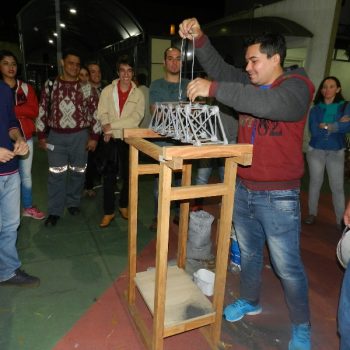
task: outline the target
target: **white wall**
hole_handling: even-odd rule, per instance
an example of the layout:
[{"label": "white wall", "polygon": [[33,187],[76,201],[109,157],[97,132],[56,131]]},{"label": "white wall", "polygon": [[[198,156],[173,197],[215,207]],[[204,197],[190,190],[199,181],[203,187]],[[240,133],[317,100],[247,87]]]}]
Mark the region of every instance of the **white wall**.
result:
[{"label": "white wall", "polygon": [[310,39],[286,38],[289,47],[294,47],[299,48],[304,47],[307,51],[305,63],[305,67],[309,76],[317,87],[325,74],[325,69],[330,42],[333,24],[333,19],[335,12],[337,0],[285,0],[259,8],[254,11],[254,17],[271,16],[276,16],[289,19],[301,25],[313,33],[314,36]]},{"label": "white wall", "polygon": [[287,67],[291,65],[296,64],[301,67],[305,67],[306,55],[306,49],[304,48],[290,48],[292,49],[287,49],[287,53],[286,58],[284,64],[285,67]]},{"label": "white wall", "polygon": [[343,95],[346,100],[350,100],[350,62],[334,61],[332,61],[332,63],[329,76],[330,75],[337,77],[340,81],[342,85],[342,91]]},{"label": "white wall", "polygon": [[[337,77],[340,81],[342,85],[342,89],[343,95],[345,99],[350,100],[350,64],[346,55],[342,52],[338,52],[337,58],[345,60],[344,61],[332,60],[329,75]],[[300,66],[304,66],[307,59],[307,48],[293,48],[287,50],[287,56],[285,62],[286,67],[293,64],[297,64]],[[318,84],[314,86],[317,90]]]},{"label": "white wall", "polygon": [[152,38],[151,41],[151,77],[150,81],[156,80],[164,77],[164,52],[167,48],[171,46],[171,40],[166,39],[162,39]]}]

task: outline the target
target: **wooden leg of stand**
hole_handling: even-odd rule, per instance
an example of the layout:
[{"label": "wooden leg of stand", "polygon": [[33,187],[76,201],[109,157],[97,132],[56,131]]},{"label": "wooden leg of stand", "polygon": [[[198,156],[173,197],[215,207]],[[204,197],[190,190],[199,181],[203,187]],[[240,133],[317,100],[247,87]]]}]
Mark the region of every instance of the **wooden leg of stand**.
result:
[{"label": "wooden leg of stand", "polygon": [[152,346],[152,350],[159,350],[163,349],[164,335],[165,305],[166,294],[167,272],[168,253],[169,233],[170,201],[172,173],[171,169],[167,165],[163,163],[160,170],[159,183],[158,217],[156,255],[156,268],[155,285],[154,308],[153,327]]},{"label": "wooden leg of stand", "polygon": [[[185,268],[186,260],[186,249],[188,233],[189,217],[189,201],[181,202],[180,209],[180,217],[178,237],[178,250],[177,265],[181,268]],[[183,166],[182,181],[182,186],[186,186],[191,185],[191,180],[192,164],[186,164]]]},{"label": "wooden leg of stand", "polygon": [[225,290],[228,256],[230,240],[230,235],[228,233],[231,229],[234,198],[235,186],[235,181],[237,169],[237,165],[233,160],[233,158],[227,158],[225,162],[225,169],[224,182],[228,187],[227,193],[223,195],[220,216],[220,220],[217,250],[215,280],[213,302],[213,308],[216,312],[215,321],[210,327],[210,332],[212,341],[214,344],[218,344],[220,339],[223,305],[223,297]]},{"label": "wooden leg of stand", "polygon": [[129,162],[130,167],[129,174],[129,208],[128,231],[128,273],[129,282],[128,293],[128,304],[135,304],[135,283],[136,269],[137,247],[137,219],[138,211],[137,213],[138,193],[138,161],[139,151],[134,147],[130,145]]}]

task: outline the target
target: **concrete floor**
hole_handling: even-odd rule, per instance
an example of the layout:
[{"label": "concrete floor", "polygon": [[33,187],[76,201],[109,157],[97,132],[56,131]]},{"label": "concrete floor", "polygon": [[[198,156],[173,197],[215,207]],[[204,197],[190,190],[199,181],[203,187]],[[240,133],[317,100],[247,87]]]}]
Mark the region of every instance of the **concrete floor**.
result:
[{"label": "concrete floor", "polygon": [[[126,309],[124,295],[126,286],[127,242],[127,222],[118,216],[108,229],[100,229],[98,225],[102,214],[102,202],[101,189],[95,199],[82,198],[82,213],[75,217],[66,214],[53,229],[44,227],[43,222],[27,218],[22,218],[18,241],[18,251],[25,270],[41,278],[41,285],[38,289],[0,288],[0,350],[65,350],[72,349],[95,350],[130,350],[145,349]],[[343,270],[336,261],[335,248],[340,235],[336,229],[330,194],[322,194],[320,201],[320,212],[316,223],[311,226],[303,225],[301,239],[302,255],[309,279],[312,322],[312,333],[313,349],[322,350],[339,349],[336,321],[337,305]],[[261,301],[263,312],[256,316],[248,316],[236,323],[222,322],[221,348],[238,350],[287,349],[290,335],[290,325],[281,287],[271,268],[266,250]],[[154,233],[147,230],[153,216],[152,177],[144,176],[140,188],[138,231],[139,266],[146,268],[154,264],[155,244]],[[47,167],[45,154],[41,150],[36,150],[33,172],[34,183],[33,188],[35,204],[41,209],[46,209],[46,185]],[[201,333],[195,330],[165,339],[165,349],[204,350],[209,348]],[[227,273],[225,305],[238,295],[239,274]],[[177,225],[170,224],[170,259],[175,258]],[[217,203],[209,200],[204,209],[217,216]],[[303,192],[301,197],[303,217],[307,214],[306,205],[307,193]],[[144,308],[145,318],[152,322],[148,310]]]}]

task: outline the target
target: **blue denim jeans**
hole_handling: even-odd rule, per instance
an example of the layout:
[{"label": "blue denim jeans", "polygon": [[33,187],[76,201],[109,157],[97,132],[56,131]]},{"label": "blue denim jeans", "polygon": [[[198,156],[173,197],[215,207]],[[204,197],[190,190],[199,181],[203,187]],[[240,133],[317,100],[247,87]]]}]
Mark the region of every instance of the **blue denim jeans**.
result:
[{"label": "blue denim jeans", "polygon": [[341,293],[339,302],[338,315],[338,328],[340,336],[340,350],[346,350],[350,349],[350,311],[349,313],[350,307],[350,266],[349,264],[345,272],[342,284]]},{"label": "blue denim jeans", "polygon": [[18,256],[16,247],[17,231],[20,221],[20,177],[18,172],[7,176],[0,176],[0,282],[9,279],[15,275],[15,270],[21,266]]},{"label": "blue denim jeans", "polygon": [[336,223],[340,225],[345,209],[344,176],[344,170],[345,154],[343,149],[336,151],[332,151],[315,149],[310,146],[306,155],[309,168],[310,177],[308,207],[309,205],[309,214],[316,216],[318,211],[318,204],[321,188],[324,181],[324,174],[326,169],[328,175],[329,183],[332,193],[332,197],[334,209],[336,216]]},{"label": "blue denim jeans", "polygon": [[[199,162],[196,179],[195,181],[197,185],[207,184],[212,173],[213,169],[216,164],[214,163],[217,163],[221,161],[221,159],[201,159]],[[224,174],[224,166],[220,164],[218,164],[218,170],[220,181],[223,182]]]},{"label": "blue denim jeans", "polygon": [[292,323],[297,324],[309,322],[308,284],[300,254],[300,212],[299,189],[268,191],[253,191],[248,189],[237,179],[234,210],[234,224],[241,253],[240,297],[245,299],[254,304],[259,302],[262,279],[262,271],[264,264],[264,247],[266,242],[268,247],[271,261],[274,270],[282,283],[289,312]]},{"label": "blue denim jeans", "polygon": [[31,208],[33,204],[32,203],[32,173],[31,175],[33,156],[33,140],[28,138],[27,143],[29,147],[29,151],[27,155],[19,158],[19,171],[21,182],[21,196],[22,204],[23,208]]},{"label": "blue denim jeans", "polygon": [[[199,160],[197,174],[195,182],[197,185],[206,184],[208,183],[210,177],[214,167],[215,165],[218,169],[218,173],[221,183],[224,179],[224,175],[225,159],[219,158],[204,158]],[[229,144],[236,144],[235,137],[233,140],[229,140]],[[231,119],[231,117],[228,118]]]}]

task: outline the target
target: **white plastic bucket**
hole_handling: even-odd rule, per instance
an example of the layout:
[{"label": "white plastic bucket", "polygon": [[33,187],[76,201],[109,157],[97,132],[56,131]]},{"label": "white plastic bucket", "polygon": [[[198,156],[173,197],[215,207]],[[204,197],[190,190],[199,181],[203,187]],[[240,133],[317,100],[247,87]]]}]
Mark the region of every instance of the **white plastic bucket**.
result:
[{"label": "white plastic bucket", "polygon": [[194,282],[199,288],[203,293],[203,294],[207,296],[213,296],[215,277],[215,273],[209,270],[205,269],[199,269],[193,274],[194,280]]}]

